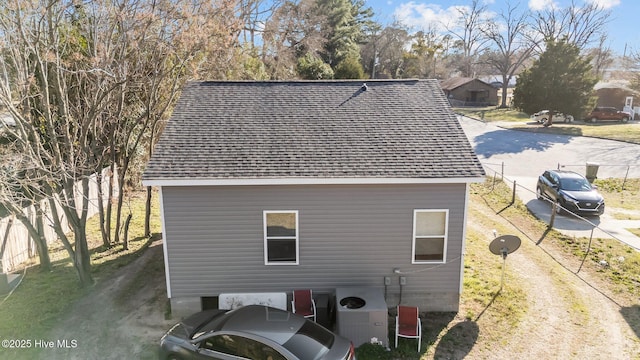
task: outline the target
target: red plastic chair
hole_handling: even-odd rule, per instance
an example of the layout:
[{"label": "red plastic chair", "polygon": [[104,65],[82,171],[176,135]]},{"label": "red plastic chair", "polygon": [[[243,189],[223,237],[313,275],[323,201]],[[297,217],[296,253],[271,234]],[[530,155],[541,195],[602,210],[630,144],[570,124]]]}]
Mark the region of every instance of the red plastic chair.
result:
[{"label": "red plastic chair", "polygon": [[293,293],[292,309],[293,313],[298,314],[306,318],[312,318],[315,323],[316,319],[316,306],[312,296],[312,290],[294,290]]},{"label": "red plastic chair", "polygon": [[395,346],[398,347],[398,337],[411,338],[418,339],[418,352],[420,352],[421,344],[421,321],[419,317],[419,312],[418,307],[398,306],[397,308],[396,325]]}]

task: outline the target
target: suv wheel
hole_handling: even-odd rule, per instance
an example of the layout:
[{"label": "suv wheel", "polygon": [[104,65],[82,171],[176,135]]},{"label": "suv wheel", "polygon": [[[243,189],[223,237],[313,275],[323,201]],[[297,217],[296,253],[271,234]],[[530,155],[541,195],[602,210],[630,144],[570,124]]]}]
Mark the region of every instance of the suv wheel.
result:
[{"label": "suv wheel", "polygon": [[626,117],[624,117],[620,120],[624,123],[628,122],[629,120],[629,118],[625,116]]},{"label": "suv wheel", "polygon": [[592,123],[596,123],[597,122],[597,118],[596,117],[592,117],[591,120]]},{"label": "suv wheel", "polygon": [[557,200],[555,204],[555,206],[556,214],[560,215],[563,214],[562,202],[561,204],[560,200]]},{"label": "suv wheel", "polygon": [[537,187],[536,192],[536,196],[538,200],[543,200],[544,198],[542,194],[542,191],[540,187]]}]

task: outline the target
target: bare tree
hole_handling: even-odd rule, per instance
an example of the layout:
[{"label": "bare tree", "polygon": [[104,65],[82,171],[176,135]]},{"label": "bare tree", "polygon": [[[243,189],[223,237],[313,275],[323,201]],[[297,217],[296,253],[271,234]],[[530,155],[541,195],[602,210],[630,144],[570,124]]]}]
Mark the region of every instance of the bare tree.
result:
[{"label": "bare tree", "polygon": [[598,78],[602,78],[607,68],[613,63],[612,52],[610,47],[607,41],[607,35],[602,33],[596,46],[592,48],[586,50],[586,53],[593,58],[593,69],[594,73]]},{"label": "bare tree", "polygon": [[509,0],[506,5],[506,10],[500,13],[498,17],[498,22],[493,22],[489,24],[482,31],[487,38],[492,42],[495,50],[488,56],[486,60],[491,67],[498,71],[502,78],[502,86],[501,107],[506,107],[507,94],[507,90],[509,83],[518,70],[521,69],[526,60],[530,59],[537,43],[527,36],[530,29],[530,25],[528,21],[530,13],[526,12],[518,13],[519,4],[513,5]]},{"label": "bare tree", "polygon": [[567,7],[563,8],[559,8],[555,6],[548,7],[541,11],[535,13],[535,30],[539,38],[539,44],[544,44],[550,41],[555,42],[563,39],[569,43],[574,44],[583,50],[595,41],[599,41],[606,36],[606,24],[610,21],[611,11],[604,8],[596,2],[586,2],[582,5],[576,4],[575,0],[572,0],[571,4]]},{"label": "bare tree", "polygon": [[460,50],[461,62],[459,66],[462,76],[469,77],[474,76],[473,65],[476,58],[485,48],[488,40],[483,33],[489,24],[487,16],[487,6],[479,0],[472,0],[470,6],[459,6],[455,8],[458,15],[458,17],[454,23],[442,23],[449,34],[451,34],[455,42],[455,47]]},{"label": "bare tree", "polygon": [[361,52],[365,70],[369,73],[372,78],[402,78],[404,61],[403,56],[405,46],[410,43],[411,38],[407,28],[403,26],[398,22],[396,22],[380,30],[376,29],[372,33],[368,34],[365,44],[361,45]]},{"label": "bare tree", "polygon": [[435,27],[431,26],[426,29],[419,31],[413,35],[410,50],[404,54],[404,66],[405,70],[403,76],[406,77],[432,78],[438,78],[438,70],[439,58],[444,51],[445,45],[442,38]]},{"label": "bare tree", "polygon": [[[117,203],[116,227],[112,239],[109,209],[102,217],[104,243],[119,243],[124,186],[135,181],[139,168],[132,171],[132,164],[142,162],[147,153],[144,149],[151,132],[159,130],[157,124],[164,118],[185,79],[221,73],[226,67],[215,65],[227,63],[240,28],[233,14],[235,8],[232,2],[193,1],[182,3],[169,0],[135,0],[118,3],[104,0],[87,3],[52,0],[13,1],[0,7],[0,30],[5,36],[1,47],[3,58],[0,79],[0,102],[14,117],[19,125],[11,133],[15,150],[22,157],[17,171],[36,193],[24,199],[48,198],[56,232],[69,254],[82,285],[91,285],[90,256],[86,234],[89,200],[89,177],[107,166],[118,165],[121,189]],[[73,234],[72,238],[63,231],[62,217],[69,223]],[[19,192],[14,192],[15,196],[25,196]]]},{"label": "bare tree", "polygon": [[281,7],[285,0],[266,1],[264,0],[241,0],[238,4],[238,17],[243,24],[242,33],[243,42],[250,44],[250,48],[256,48],[261,41],[262,34],[266,25],[270,20],[277,9]]},{"label": "bare tree", "polygon": [[[86,38],[79,34],[69,21],[81,16],[71,4],[55,2],[43,4],[38,1],[26,2],[10,2],[0,14],[0,26],[5,37],[5,65],[0,88],[0,100],[20,125],[11,133],[17,151],[23,159],[20,163],[28,166],[17,171],[28,179],[38,179],[30,186],[39,192],[35,197],[48,198],[53,213],[54,229],[68,251],[82,285],[90,285],[93,281],[90,270],[90,256],[85,231],[88,212],[89,195],[88,188],[89,176],[100,168],[103,152],[98,149],[100,140],[95,136],[100,114],[105,106],[102,89],[113,89],[108,81],[94,81],[101,77],[118,82],[114,75],[102,70],[90,59],[91,51],[86,45]],[[72,239],[64,232],[59,213],[63,213],[74,235]],[[76,182],[81,182],[82,186],[79,195],[75,187]]]},{"label": "bare tree", "polygon": [[302,0],[298,2],[286,1],[280,6],[265,25],[263,37],[264,41],[263,60],[267,65],[272,79],[288,79],[297,77],[296,72],[297,59],[307,54],[315,56],[319,55],[328,39],[321,29],[326,17],[317,13],[315,0]]}]

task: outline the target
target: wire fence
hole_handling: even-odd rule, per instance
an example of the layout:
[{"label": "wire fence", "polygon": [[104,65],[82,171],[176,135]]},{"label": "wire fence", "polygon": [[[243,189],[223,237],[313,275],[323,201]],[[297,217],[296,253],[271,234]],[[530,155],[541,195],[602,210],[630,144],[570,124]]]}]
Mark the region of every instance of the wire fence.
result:
[{"label": "wire fence", "polygon": [[[624,230],[616,231],[601,226],[600,218],[590,218],[581,216],[562,206],[559,202],[540,195],[535,188],[518,183],[516,179],[509,178],[505,174],[505,163],[483,163],[486,170],[492,180],[488,185],[488,191],[492,193],[499,182],[506,184],[511,190],[510,201],[507,207],[514,205],[517,198],[524,199],[535,199],[536,202],[531,201],[525,204],[531,213],[547,224],[547,230],[536,243],[539,244],[548,230],[553,229],[565,234],[570,234],[574,239],[581,238],[586,239],[585,243],[580,244],[584,253],[583,263],[592,250],[592,243],[594,238],[612,238],[625,244],[636,250],[640,250],[640,239],[629,233],[623,237]],[[627,191],[638,191],[640,182],[631,180],[628,169],[635,165],[609,165],[623,168],[622,188]],[[564,217],[564,227],[555,227],[557,219],[556,215],[562,213]],[[559,164],[557,168],[577,168],[579,165],[563,165]],[[566,221],[570,221],[570,226],[566,226]],[[524,229],[519,230],[529,236]],[[537,212],[532,209],[535,205]],[[580,165],[585,169],[585,165]],[[537,234],[530,238],[535,238]],[[637,239],[634,243],[633,238]]]},{"label": "wire fence", "polygon": [[[619,190],[624,191],[640,191],[640,181],[632,181],[635,180],[640,180],[640,164],[596,164],[592,163],[578,164],[569,164],[557,163],[557,170],[568,170],[583,174],[590,179],[590,172],[595,171],[593,179],[606,179],[604,178],[616,179],[621,184]],[[505,179],[505,162],[493,163],[483,162],[484,169],[501,179]],[[599,171],[602,176],[597,176]]]},{"label": "wire fence", "polygon": [[[625,307],[614,294],[623,293],[636,298],[640,295],[640,285],[637,266],[640,261],[640,246],[633,246],[619,237],[629,227],[612,232],[599,225],[599,217],[586,218],[567,212],[561,217],[555,218],[554,202],[547,199],[538,199],[537,193],[534,189],[538,184],[529,177],[507,176],[508,170],[503,163],[482,163],[488,176],[480,194],[486,203],[498,215],[516,229],[523,239],[533,244],[558,264],[620,307]],[[629,176],[625,179],[626,167],[625,171],[620,175],[628,190],[632,186],[639,188],[640,176]],[[577,223],[582,230],[579,234],[566,235],[567,222]],[[533,213],[540,222],[524,220],[521,213],[524,206],[529,213]],[[632,229],[640,229],[640,212],[635,206]],[[640,244],[640,239],[628,232],[635,240],[636,245]],[[626,191],[637,192],[632,196],[637,197],[640,189]]]},{"label": "wire fence", "polygon": [[[557,168],[559,170],[569,170],[584,174],[589,179],[589,173],[595,169],[596,173],[594,178],[598,178],[597,173],[601,168],[606,175],[600,178],[611,178],[622,179],[622,190],[630,190],[632,189],[625,187],[630,184],[630,179],[636,179],[640,177],[640,175],[635,175],[640,173],[640,164],[592,164],[588,163],[584,164],[566,164],[558,163]],[[636,184],[635,189],[639,188]]]}]

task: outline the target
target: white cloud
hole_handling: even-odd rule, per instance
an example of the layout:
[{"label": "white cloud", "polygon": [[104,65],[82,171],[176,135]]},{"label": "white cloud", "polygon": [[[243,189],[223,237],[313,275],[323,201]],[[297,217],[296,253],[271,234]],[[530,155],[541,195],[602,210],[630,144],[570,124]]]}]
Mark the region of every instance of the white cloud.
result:
[{"label": "white cloud", "polygon": [[430,28],[437,30],[444,31],[446,26],[450,27],[454,25],[459,17],[461,11],[465,10],[469,6],[452,6],[445,9],[435,4],[429,4],[410,2],[399,5],[395,10],[393,14],[394,18],[403,24],[417,30]]},{"label": "white cloud", "polygon": [[620,5],[621,1],[622,0],[587,0],[587,2],[597,5],[602,8],[605,9],[609,9],[616,6]]},{"label": "white cloud", "polygon": [[428,24],[434,25],[438,23],[444,11],[438,6],[439,5],[410,2],[408,3],[404,3],[398,6],[394,11],[393,16],[401,23],[413,28],[426,28]]},{"label": "white cloud", "polygon": [[[559,4],[553,0],[529,0],[528,4],[529,8],[533,11],[538,11],[555,8],[559,8]],[[583,0],[587,3],[594,4],[604,9],[609,9],[613,7],[617,6],[621,4],[621,0]]]},{"label": "white cloud", "polygon": [[[534,11],[539,11],[544,10],[550,8],[556,8],[559,6],[552,0],[529,0],[528,4],[530,9]],[[596,1],[598,0],[593,0]],[[611,0],[614,1],[616,0]]]},{"label": "white cloud", "polygon": [[[401,23],[415,30],[422,30],[431,29],[442,32],[446,31],[455,30],[460,24],[459,20],[462,13],[469,13],[471,10],[469,6],[463,5],[454,5],[444,9],[440,6],[435,4],[416,3],[412,1],[400,5],[394,10],[393,17]],[[488,20],[494,18],[496,14],[490,11],[483,13],[483,19]]]}]

